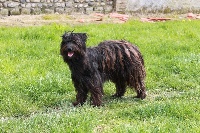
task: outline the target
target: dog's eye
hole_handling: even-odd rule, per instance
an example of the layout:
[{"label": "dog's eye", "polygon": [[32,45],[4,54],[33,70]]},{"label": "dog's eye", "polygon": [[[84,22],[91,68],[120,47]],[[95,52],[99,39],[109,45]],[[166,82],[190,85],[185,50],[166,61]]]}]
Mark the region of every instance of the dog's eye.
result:
[{"label": "dog's eye", "polygon": [[72,41],[74,40],[71,41],[69,42],[76,45],[77,44],[76,41]]}]

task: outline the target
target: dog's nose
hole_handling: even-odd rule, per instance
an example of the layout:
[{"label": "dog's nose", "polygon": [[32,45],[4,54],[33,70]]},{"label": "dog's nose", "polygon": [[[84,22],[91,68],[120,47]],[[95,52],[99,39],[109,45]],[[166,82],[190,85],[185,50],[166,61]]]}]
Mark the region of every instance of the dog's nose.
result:
[{"label": "dog's nose", "polygon": [[70,52],[72,51],[72,48],[69,48],[67,49],[69,53]]}]

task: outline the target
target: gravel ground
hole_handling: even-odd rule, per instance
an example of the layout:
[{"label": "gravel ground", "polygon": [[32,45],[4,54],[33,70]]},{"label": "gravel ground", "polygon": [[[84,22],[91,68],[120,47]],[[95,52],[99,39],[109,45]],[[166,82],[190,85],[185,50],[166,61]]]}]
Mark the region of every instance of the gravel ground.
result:
[{"label": "gravel ground", "polygon": [[122,23],[125,21],[122,21],[116,18],[110,18],[108,14],[107,15],[99,14],[94,14],[86,15],[80,14],[68,15],[50,14],[52,15],[26,15],[8,16],[0,16],[0,26],[33,26],[48,25],[53,23],[66,24],[71,24],[96,23],[110,22],[111,23]]},{"label": "gravel ground", "polygon": [[[149,15],[143,14],[126,15],[114,13],[108,14],[104,14],[94,13],[89,15],[83,14],[75,14],[71,15],[57,14],[52,14],[48,15],[42,14],[44,15],[27,15],[7,16],[0,16],[0,26],[33,26],[48,25],[53,23],[64,24],[70,24],[70,25],[90,23],[123,23],[130,19],[135,19],[143,21],[144,19],[147,23],[146,18],[173,18],[170,20],[185,19],[189,16],[188,15],[188,14],[148,14]],[[189,14],[191,16],[192,16],[192,19],[200,19],[200,15],[199,14],[195,16],[195,14]]]}]

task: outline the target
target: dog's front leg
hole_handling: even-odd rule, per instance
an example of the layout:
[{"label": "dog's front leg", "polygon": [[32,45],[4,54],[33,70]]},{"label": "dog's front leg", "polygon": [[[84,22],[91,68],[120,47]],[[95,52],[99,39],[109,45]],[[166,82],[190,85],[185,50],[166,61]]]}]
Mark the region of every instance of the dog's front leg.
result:
[{"label": "dog's front leg", "polygon": [[96,106],[94,107],[98,106],[101,106],[102,102],[102,96],[103,96],[102,92],[102,88],[100,87],[96,87],[98,88],[94,88],[90,89],[91,95],[91,105]]},{"label": "dog's front leg", "polygon": [[71,104],[75,105],[73,106],[82,105],[84,104],[86,100],[88,95],[87,96],[88,92],[88,88],[87,90],[86,87],[82,86],[79,85],[82,84],[78,82],[74,82],[74,86],[76,90],[77,94],[76,95],[76,101]]},{"label": "dog's front leg", "polygon": [[85,102],[87,98],[87,92],[85,92],[78,90],[80,91],[77,91],[76,97],[76,101],[72,103],[74,106],[81,105],[83,105]]}]

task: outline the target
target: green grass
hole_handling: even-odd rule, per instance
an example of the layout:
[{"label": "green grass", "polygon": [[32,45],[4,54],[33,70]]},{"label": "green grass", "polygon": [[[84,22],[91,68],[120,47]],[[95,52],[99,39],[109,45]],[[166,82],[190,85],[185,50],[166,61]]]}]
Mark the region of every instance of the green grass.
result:
[{"label": "green grass", "polygon": [[[186,132],[200,132],[200,55],[200,25],[199,21],[175,21],[152,23],[144,23],[137,21],[130,21],[124,24],[93,24],[68,26],[66,25],[53,24],[48,26],[32,27],[0,27],[0,132],[12,132],[16,133],[25,132],[61,132],[84,132],[88,133],[93,132],[113,133],[150,132]],[[86,46],[96,46],[100,41],[111,39],[125,39],[137,45],[142,53],[144,57],[147,74],[146,83],[148,94],[145,100],[132,99],[137,94],[129,89],[122,99],[113,99],[109,96],[114,93],[114,86],[111,82],[104,85],[105,94],[104,99],[104,106],[97,108],[91,107],[88,102],[81,107],[74,108],[70,103],[75,100],[75,93],[73,85],[71,81],[70,72],[67,66],[63,61],[59,53],[61,37],[65,30],[69,31],[74,29],[77,32],[87,32],[89,36]]]}]

